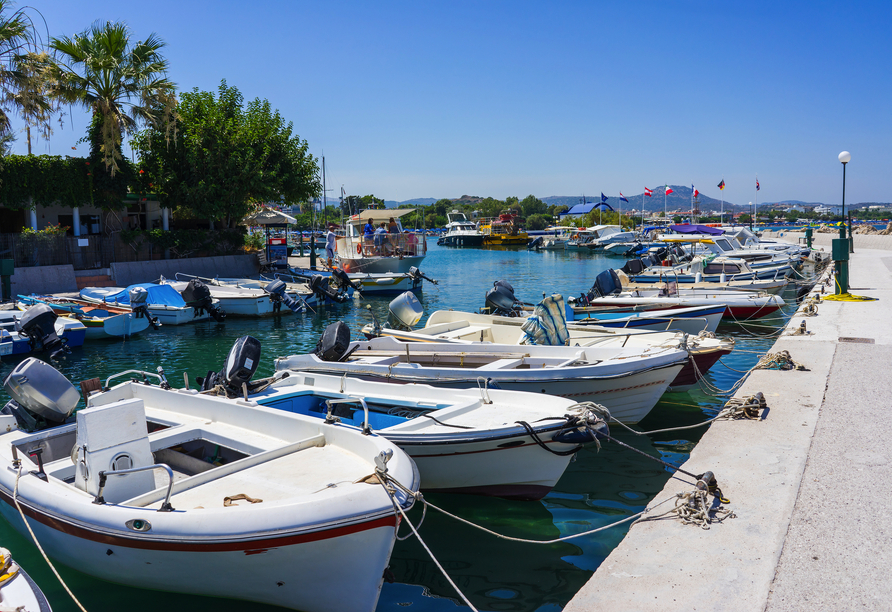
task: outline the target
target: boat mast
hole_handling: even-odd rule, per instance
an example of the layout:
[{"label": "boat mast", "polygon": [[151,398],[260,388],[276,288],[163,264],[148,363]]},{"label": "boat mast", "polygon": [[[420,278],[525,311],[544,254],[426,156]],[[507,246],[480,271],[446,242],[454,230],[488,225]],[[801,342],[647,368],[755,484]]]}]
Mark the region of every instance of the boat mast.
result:
[{"label": "boat mast", "polygon": [[325,158],[323,153],[322,160],[323,196],[323,219],[324,225],[328,225],[325,223],[327,216],[327,195],[326,188],[325,165]]}]

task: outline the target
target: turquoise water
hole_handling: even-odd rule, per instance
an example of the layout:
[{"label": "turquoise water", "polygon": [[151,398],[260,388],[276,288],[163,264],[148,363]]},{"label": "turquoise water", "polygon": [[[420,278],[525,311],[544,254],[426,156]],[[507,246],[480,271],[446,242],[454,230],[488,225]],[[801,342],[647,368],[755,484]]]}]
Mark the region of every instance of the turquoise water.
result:
[{"label": "turquoise water", "polygon": [[[468,598],[479,610],[549,612],[562,608],[627,532],[625,524],[592,536],[550,546],[507,542],[461,525],[439,513],[429,510],[420,531],[426,543]],[[641,511],[672,475],[665,467],[609,442],[599,452],[591,446],[580,452],[554,490],[540,502],[520,502],[461,495],[429,495],[428,499],[446,510],[505,535],[542,540],[587,531]],[[271,375],[275,356],[311,350],[327,323],[344,319],[357,338],[360,327],[371,319],[365,309],[347,305],[321,308],[317,314],[289,315],[263,320],[228,319],[223,325],[210,321],[179,327],[167,327],[124,341],[94,342],[74,351],[59,368],[74,382],[136,368],[151,371],[162,364],[173,386],[181,386],[185,370],[191,379],[221,368],[233,341],[248,333],[262,341],[263,357],[257,376]],[[493,280],[508,279],[521,300],[536,301],[545,293],[579,294],[589,288],[597,272],[623,264],[621,259],[574,251],[529,252],[524,249],[450,249],[432,244],[422,271],[441,282],[438,287],[427,284],[419,296],[427,314],[441,308],[477,310]],[[390,563],[395,583],[385,584],[377,610],[444,611],[465,607],[414,537],[397,544]],[[125,610],[137,612],[170,609],[212,610],[220,612],[280,610],[256,604],[143,590],[106,583],[68,568],[60,568],[67,583],[90,612]],[[0,520],[0,542],[43,588],[56,612],[77,610],[32,544]],[[699,422],[712,415],[722,401],[700,392],[668,394],[639,427],[648,430]],[[701,436],[703,430],[638,437],[614,427],[613,436],[651,456],[680,465]],[[778,319],[747,327],[722,325],[718,334],[736,337],[736,351],[722,361],[735,370],[748,370],[774,341],[750,334],[768,334],[783,323]],[[715,386],[728,389],[740,374],[718,363],[707,377]],[[386,316],[389,297],[363,299],[381,319]],[[15,362],[2,361],[0,375],[4,377]],[[418,507],[409,515],[416,524],[422,515]]]}]

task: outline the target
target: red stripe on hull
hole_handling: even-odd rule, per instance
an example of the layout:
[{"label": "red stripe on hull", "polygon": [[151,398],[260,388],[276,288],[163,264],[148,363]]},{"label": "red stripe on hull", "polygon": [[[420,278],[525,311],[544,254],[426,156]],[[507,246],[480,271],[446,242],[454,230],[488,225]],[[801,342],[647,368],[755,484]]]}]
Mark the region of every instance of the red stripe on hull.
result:
[{"label": "red stripe on hull", "polygon": [[[247,554],[255,554],[261,550],[282,547],[340,537],[351,534],[382,527],[396,527],[397,522],[394,516],[387,516],[369,521],[306,533],[249,540],[214,542],[156,540],[142,539],[135,537],[103,533],[64,521],[35,509],[18,499],[26,516],[38,522],[67,535],[112,546],[140,549],[170,551],[207,552],[220,552],[243,551]],[[0,490],[0,500],[15,508],[14,503],[10,494],[5,490]]]}]

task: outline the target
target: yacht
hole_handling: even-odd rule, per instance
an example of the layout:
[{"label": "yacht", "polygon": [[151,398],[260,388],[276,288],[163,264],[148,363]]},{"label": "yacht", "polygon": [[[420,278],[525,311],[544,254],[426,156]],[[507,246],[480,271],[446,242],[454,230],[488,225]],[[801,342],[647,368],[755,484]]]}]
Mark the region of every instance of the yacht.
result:
[{"label": "yacht", "polygon": [[453,210],[447,214],[448,222],[446,226],[446,233],[437,243],[447,246],[466,246],[475,247],[482,246],[484,239],[484,234],[480,230],[475,223],[468,220],[465,214],[457,210]]}]

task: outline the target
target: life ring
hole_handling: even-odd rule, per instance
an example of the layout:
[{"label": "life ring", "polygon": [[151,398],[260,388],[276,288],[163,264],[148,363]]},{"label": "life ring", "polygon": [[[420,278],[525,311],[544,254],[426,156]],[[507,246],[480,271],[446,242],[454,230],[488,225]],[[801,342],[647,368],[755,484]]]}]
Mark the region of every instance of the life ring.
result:
[{"label": "life ring", "polygon": [[362,247],[361,243],[357,243],[357,252],[360,256],[362,253]]}]

